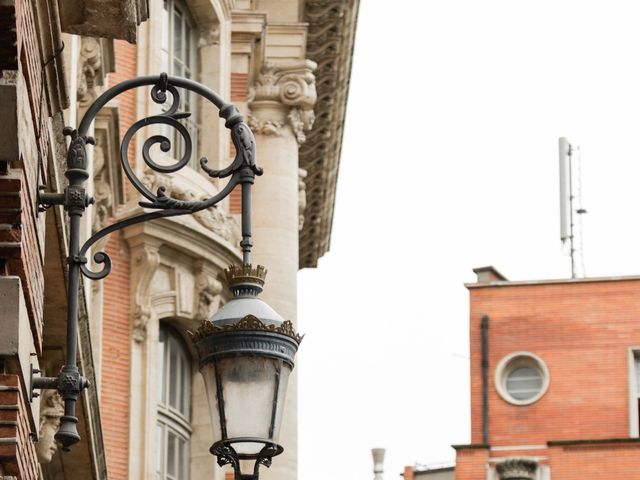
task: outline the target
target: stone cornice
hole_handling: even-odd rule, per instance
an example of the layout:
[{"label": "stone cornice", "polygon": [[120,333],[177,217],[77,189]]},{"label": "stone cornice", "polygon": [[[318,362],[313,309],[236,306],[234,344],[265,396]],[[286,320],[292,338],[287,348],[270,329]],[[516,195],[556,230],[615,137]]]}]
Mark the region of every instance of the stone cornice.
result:
[{"label": "stone cornice", "polygon": [[316,78],[317,101],[315,105],[315,122],[300,150],[300,167],[308,172],[306,180],[307,202],[304,225],[300,233],[299,268],[315,267],[319,258],[329,250],[338,168],[342,143],[343,128],[348,92],[359,0],[305,0],[302,20],[309,24],[307,43],[307,57],[317,63]]}]

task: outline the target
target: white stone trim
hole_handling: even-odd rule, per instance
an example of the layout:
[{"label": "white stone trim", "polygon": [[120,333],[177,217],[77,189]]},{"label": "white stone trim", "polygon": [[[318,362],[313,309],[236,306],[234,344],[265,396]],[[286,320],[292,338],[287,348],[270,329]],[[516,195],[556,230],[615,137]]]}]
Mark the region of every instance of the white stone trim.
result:
[{"label": "white stone trim", "polygon": [[[546,392],[550,383],[550,376],[548,368],[542,358],[531,352],[525,351],[515,351],[502,358],[495,370],[494,379],[495,388],[499,395],[506,401],[511,404],[520,406],[529,405],[540,399]],[[532,367],[538,370],[542,377],[542,387],[538,394],[529,399],[521,400],[513,398],[508,392],[506,388],[506,381],[508,373],[518,366],[527,366]]]}]

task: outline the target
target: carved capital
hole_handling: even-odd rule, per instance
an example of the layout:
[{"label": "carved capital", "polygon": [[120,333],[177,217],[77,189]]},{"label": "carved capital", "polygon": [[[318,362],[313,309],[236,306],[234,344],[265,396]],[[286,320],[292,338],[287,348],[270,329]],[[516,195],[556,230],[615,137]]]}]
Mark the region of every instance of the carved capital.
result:
[{"label": "carved capital", "polygon": [[256,81],[251,90],[249,106],[251,110],[249,124],[256,134],[275,135],[280,134],[280,129],[286,124],[290,125],[300,145],[306,140],[304,132],[312,127],[314,120],[313,107],[317,98],[314,71],[317,65],[309,59],[301,62],[295,62],[284,64],[276,64],[268,62],[264,64]]},{"label": "carved capital", "polygon": [[146,326],[152,315],[150,288],[151,282],[160,263],[159,245],[142,244],[132,249],[131,256],[131,278],[132,312],[132,335],[135,341],[139,343],[146,339]]}]

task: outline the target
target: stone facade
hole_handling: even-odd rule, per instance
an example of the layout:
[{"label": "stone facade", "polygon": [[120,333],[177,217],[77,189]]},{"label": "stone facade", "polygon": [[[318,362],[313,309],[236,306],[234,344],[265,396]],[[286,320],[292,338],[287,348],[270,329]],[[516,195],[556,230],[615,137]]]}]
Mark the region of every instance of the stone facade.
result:
[{"label": "stone facade", "polygon": [[[194,214],[135,225],[101,240],[93,249],[108,252],[114,266],[110,275],[100,282],[82,281],[79,293],[79,369],[92,384],[78,403],[80,442],[68,454],[56,449],[50,438],[60,419],[60,401],[56,394],[44,392],[39,400],[29,398],[31,370],[56,376],[64,361],[66,334],[66,265],[68,225],[61,206],[38,211],[36,195],[41,184],[50,192],[63,191],[67,143],[61,132],[64,126],[77,126],[91,102],[109,87],[135,76],[157,74],[167,67],[166,49],[171,57],[176,44],[166,45],[167,14],[165,5],[176,6],[173,15],[189,27],[190,76],[236,104],[255,131],[258,164],[266,170],[254,186],[254,261],[269,269],[264,299],[288,320],[296,321],[296,278],[299,268],[313,266],[328,247],[358,1],[354,0],[319,2],[256,0],[120,0],[16,0],[0,4],[0,106],[4,121],[0,142],[0,323],[5,334],[0,340],[0,476],[27,479],[46,478],[155,479],[157,462],[158,382],[158,344],[162,329],[169,325],[181,336],[229,300],[220,274],[229,264],[240,262],[238,193],[214,208]],[[135,121],[160,111],[145,89],[127,91],[102,109],[90,131],[97,143],[89,150],[91,178],[88,187],[95,201],[83,219],[83,240],[110,223],[141,213],[138,195],[127,182],[119,159],[121,138]],[[149,171],[140,152],[144,141],[159,131],[147,127],[137,134],[126,152],[134,174],[150,188],[165,187],[175,199],[195,200],[216,194],[223,186],[190,167],[168,176]],[[192,358],[189,477],[223,479],[225,475],[208,453],[211,437],[205,388]],[[214,109],[193,99],[189,124],[196,138],[196,160],[206,155],[212,168],[226,167],[235,154],[227,131]],[[260,477],[288,479],[297,478],[297,397],[295,374],[290,383],[280,442],[286,450]]]}]

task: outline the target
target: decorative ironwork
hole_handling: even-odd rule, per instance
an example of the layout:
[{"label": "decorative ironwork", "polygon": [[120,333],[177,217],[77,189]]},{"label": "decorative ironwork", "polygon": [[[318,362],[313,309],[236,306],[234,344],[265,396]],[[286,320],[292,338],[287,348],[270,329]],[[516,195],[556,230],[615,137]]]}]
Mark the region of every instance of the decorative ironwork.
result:
[{"label": "decorative ironwork", "polygon": [[249,331],[262,331],[266,332],[277,333],[288,336],[300,344],[304,336],[295,332],[292,321],[286,320],[281,325],[266,324],[254,315],[248,315],[235,323],[221,326],[217,326],[207,320],[203,321],[195,332],[189,332],[192,340],[195,343],[208,336],[226,332]]},{"label": "decorative ironwork", "polygon": [[[43,209],[55,205],[63,205],[70,218],[67,331],[67,352],[65,364],[58,377],[33,378],[31,389],[57,389],[65,401],[65,412],[56,438],[66,450],[80,440],[76,427],[75,404],[80,392],[90,384],[77,370],[78,291],[80,274],[96,281],[107,276],[111,269],[111,260],[103,250],[93,254],[93,261],[102,268],[94,272],[87,261],[87,253],[96,242],[113,232],[135,224],[155,219],[195,213],[213,207],[229,195],[238,184],[242,187],[242,239],[240,243],[244,264],[249,264],[251,251],[250,192],[256,175],[262,175],[262,170],[256,165],[255,140],[238,109],[208,88],[192,80],[169,76],[165,73],[158,76],[144,76],[123,82],[107,90],[89,106],[77,130],[67,127],[62,132],[72,138],[67,154],[67,167],[65,175],[70,182],[63,193],[45,193],[38,188],[39,207]],[[190,201],[174,198],[161,186],[154,193],[135,175],[129,156],[129,145],[135,134],[142,128],[153,125],[164,125],[176,130],[184,145],[184,153],[175,163],[169,165],[152,159],[151,148],[157,144],[163,153],[172,150],[172,141],[165,135],[152,135],[142,144],[142,159],[151,170],[161,173],[174,173],[189,164],[193,150],[193,142],[189,133],[180,121],[190,116],[190,112],[179,112],[181,89],[194,92],[215,105],[230,132],[237,154],[227,168],[216,170],[207,167],[207,158],[200,159],[200,167],[212,178],[229,178],[228,182],[216,195],[204,200]],[[116,97],[126,91],[150,85],[150,98],[157,104],[165,104],[168,99],[167,91],[171,96],[171,105],[167,111],[136,121],[127,129],[120,147],[120,159],[123,170],[133,186],[144,198],[138,205],[149,210],[139,215],[116,222],[101,229],[80,246],[81,218],[85,210],[94,201],[87,194],[83,184],[89,178],[87,144],[95,145],[95,140],[87,134],[100,110]]]},{"label": "decorative ironwork", "polygon": [[[257,480],[259,477],[259,466],[271,467],[272,458],[280,454],[284,451],[283,447],[277,444],[268,442],[262,439],[256,438],[245,438],[243,437],[224,440],[215,443],[210,447],[210,452],[217,457],[217,462],[219,466],[231,465],[234,470],[236,480]],[[232,445],[237,443],[261,443],[265,446],[256,454],[239,454]],[[255,460],[253,472],[249,474],[243,474],[240,469],[240,460]]]}]

